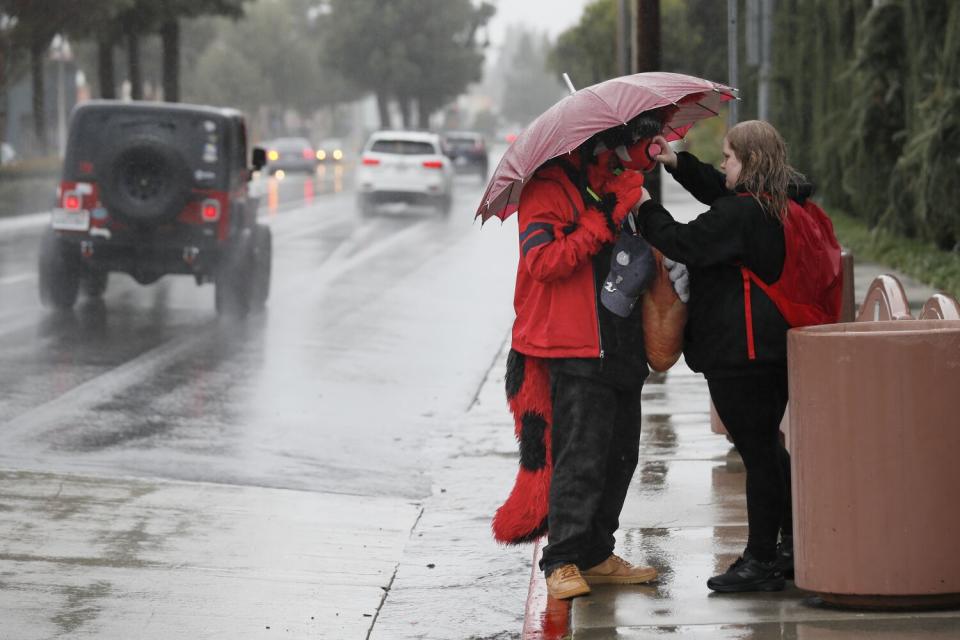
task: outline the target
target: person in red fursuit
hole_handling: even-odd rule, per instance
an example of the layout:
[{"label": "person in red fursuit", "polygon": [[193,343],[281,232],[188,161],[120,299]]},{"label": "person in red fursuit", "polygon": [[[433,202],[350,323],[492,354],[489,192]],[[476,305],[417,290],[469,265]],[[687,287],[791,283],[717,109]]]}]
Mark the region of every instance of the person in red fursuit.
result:
[{"label": "person in red fursuit", "polygon": [[713,403],[745,465],[749,533],[745,552],[726,572],[708,579],[707,586],[717,592],[781,591],[793,571],[790,460],[780,438],[779,427],[787,402],[787,331],[792,326],[838,321],[840,297],[839,249],[829,220],[809,198],[813,187],[787,163],[786,144],[773,126],[763,121],[745,121],[730,129],[723,142],[722,172],[687,153],[674,153],[662,137],[653,139],[662,151],[655,156],[684,188],[711,209],[687,224],[679,223],[644,190],[637,216],[642,235],[668,258],[687,264],[689,272],[689,300],[683,350],[688,367],[705,375]]},{"label": "person in red fursuit", "polygon": [[545,163],[524,187],[519,202],[519,234],[520,254],[514,302],[516,313],[505,386],[520,445],[520,470],[511,495],[493,519],[494,537],[505,544],[529,541],[548,533],[541,562],[550,597],[565,599],[589,593],[591,583],[635,584],[656,579],[656,569],[632,565],[613,553],[620,513],[637,464],[641,423],[640,391],[648,372],[641,327],[641,305],[635,303],[653,272],[651,251],[627,219],[642,195],[643,174],[633,169],[656,166],[645,151],[650,139],[663,129],[660,118],[643,114],[629,123],[597,134],[571,153]]}]

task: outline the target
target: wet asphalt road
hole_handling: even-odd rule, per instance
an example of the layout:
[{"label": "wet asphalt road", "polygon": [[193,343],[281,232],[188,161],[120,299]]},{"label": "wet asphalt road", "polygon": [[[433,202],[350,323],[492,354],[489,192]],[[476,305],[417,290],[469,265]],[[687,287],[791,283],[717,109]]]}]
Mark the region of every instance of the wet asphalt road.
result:
[{"label": "wet asphalt road", "polygon": [[[330,491],[422,496],[427,490],[418,453],[434,419],[466,408],[508,327],[503,282],[486,286],[511,267],[481,244],[496,244],[505,234],[480,233],[472,224],[471,209],[479,200],[479,183],[460,179],[455,212],[448,221],[429,210],[390,210],[362,224],[354,210],[352,192],[317,178],[313,198],[303,198],[304,178],[288,176],[279,186],[279,210],[271,213],[263,197],[264,213],[272,226],[275,244],[273,286],[267,314],[235,323],[215,317],[212,285],[197,287],[190,278],[171,276],[146,287],[121,274],[113,274],[104,301],[82,299],[73,313],[58,314],[42,309],[37,301],[35,266],[40,228],[5,239],[0,247],[0,390],[0,463],[9,468],[134,473],[168,478]],[[492,265],[490,280],[480,276],[484,262]]]},{"label": "wet asphalt road", "polygon": [[[457,178],[454,210],[448,220],[429,209],[389,208],[367,221],[356,213],[349,172],[328,170],[314,178],[293,176],[254,185],[261,194],[261,216],[273,227],[274,249],[272,289],[266,312],[240,322],[215,316],[212,285],[197,287],[191,278],[173,276],[143,287],[124,274],[112,274],[104,300],[81,300],[71,313],[43,310],[37,297],[36,256],[42,225],[5,232],[0,242],[0,465],[4,475],[0,511],[12,512],[28,490],[9,488],[27,473],[36,492],[54,491],[59,476],[78,477],[113,490],[112,482],[202,482],[214,487],[284,489],[323,494],[336,511],[321,516],[352,521],[356,530],[396,529],[393,550],[379,560],[396,563],[421,501],[433,492],[431,472],[444,464],[432,446],[470,406],[503,343],[512,318],[512,283],[516,260],[515,231],[479,228],[472,220],[483,186],[473,177]],[[87,620],[66,586],[57,585],[70,616],[54,610],[41,614],[57,633],[8,637],[106,637],[94,630],[109,614],[93,606]],[[0,550],[0,588],[24,574],[22,568],[52,561],[7,541]],[[17,609],[16,596],[34,589],[36,585],[0,589],[4,609]],[[10,529],[44,527],[39,521],[28,526],[0,522],[1,536],[17,537]],[[314,631],[309,637],[365,637],[357,634]],[[398,503],[410,508],[387,523],[376,517],[393,518]],[[106,598],[88,578],[93,601]],[[264,544],[282,549],[285,542],[279,535]],[[318,528],[315,539],[302,544],[327,544]],[[24,622],[29,616],[21,610],[9,620]],[[248,637],[226,633],[191,637]],[[57,581],[55,566],[43,580]],[[371,613],[359,621],[369,629]],[[12,630],[0,625],[0,638]],[[363,509],[373,504],[365,523]]]}]

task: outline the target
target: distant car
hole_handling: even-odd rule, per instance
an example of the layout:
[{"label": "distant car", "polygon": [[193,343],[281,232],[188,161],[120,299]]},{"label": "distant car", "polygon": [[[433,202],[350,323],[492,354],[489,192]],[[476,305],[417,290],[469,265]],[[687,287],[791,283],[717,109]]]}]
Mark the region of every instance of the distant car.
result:
[{"label": "distant car", "polygon": [[265,151],[255,148],[249,164],[245,121],[240,111],[206,106],[105,100],[84,102],[72,114],[57,201],[39,251],[39,291],[43,305],[60,310],[73,307],[81,290],[91,299],[104,295],[110,272],[128,273],[140,284],[149,284],[168,274],[191,275],[197,283],[214,282],[216,311],[239,316],[265,305],[269,291],[272,249],[270,228],[257,222],[258,199],[249,196],[248,185],[252,172],[264,165]]},{"label": "distant car", "polygon": [[357,173],[358,205],[362,216],[369,216],[375,213],[377,204],[392,202],[433,205],[444,217],[450,213],[452,202],[453,169],[451,160],[443,154],[439,135],[433,133],[405,131],[380,131],[373,134],[364,146]]},{"label": "distant car", "polygon": [[338,163],[343,162],[345,155],[345,145],[343,140],[334,138],[322,140],[317,146],[316,156],[318,161],[328,163]]},{"label": "distant car", "polygon": [[488,153],[485,139],[483,135],[475,132],[457,131],[452,131],[444,134],[443,142],[445,154],[452,159],[454,170],[458,173],[470,173],[479,175],[481,180],[486,180],[488,169]]},{"label": "distant car", "polygon": [[299,137],[284,137],[272,141],[267,144],[267,163],[266,170],[271,176],[280,171],[287,173],[292,172],[302,172],[312,174],[317,170],[317,155],[311,143],[307,139]]}]

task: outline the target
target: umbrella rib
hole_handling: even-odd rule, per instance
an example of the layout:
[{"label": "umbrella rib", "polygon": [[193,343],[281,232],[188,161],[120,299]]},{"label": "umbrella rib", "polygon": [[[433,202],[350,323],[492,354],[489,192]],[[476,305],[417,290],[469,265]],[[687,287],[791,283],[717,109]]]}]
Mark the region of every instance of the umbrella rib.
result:
[{"label": "umbrella rib", "polygon": [[719,115],[719,112],[713,110],[699,102],[696,102],[697,105],[711,113],[713,116]]}]

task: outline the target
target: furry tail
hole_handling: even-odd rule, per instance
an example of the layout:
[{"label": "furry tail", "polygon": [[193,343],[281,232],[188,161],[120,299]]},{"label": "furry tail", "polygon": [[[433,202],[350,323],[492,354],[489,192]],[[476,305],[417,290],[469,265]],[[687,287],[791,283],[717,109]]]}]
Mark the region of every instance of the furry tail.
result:
[{"label": "furry tail", "polygon": [[520,465],[513,489],[505,502],[496,512],[492,524],[494,539],[505,544],[518,544],[535,540],[546,532],[550,482],[552,469],[551,438],[552,415],[549,374],[545,361],[511,350],[508,356],[506,386],[508,404],[515,421],[515,435],[519,443]]}]

